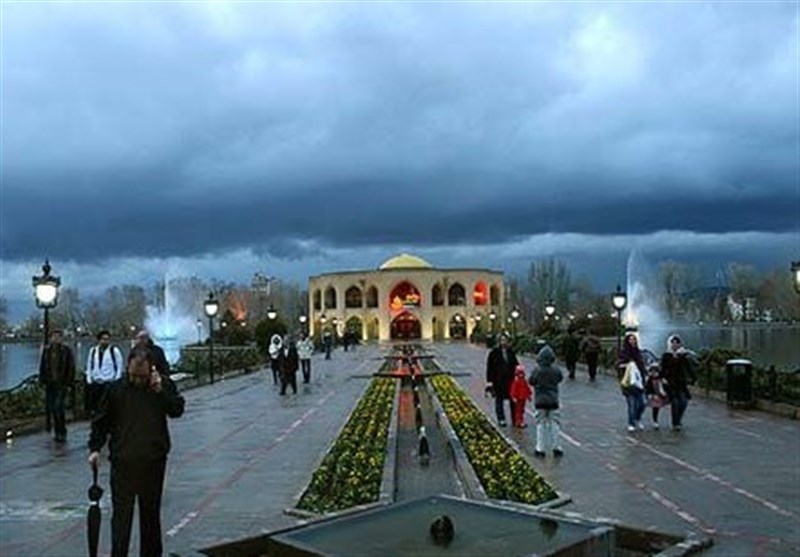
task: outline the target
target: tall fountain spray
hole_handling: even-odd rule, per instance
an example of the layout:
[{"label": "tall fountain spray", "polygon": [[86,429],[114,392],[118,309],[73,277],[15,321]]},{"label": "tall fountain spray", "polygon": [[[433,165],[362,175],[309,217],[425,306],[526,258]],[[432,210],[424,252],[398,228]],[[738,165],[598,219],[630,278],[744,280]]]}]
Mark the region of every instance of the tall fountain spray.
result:
[{"label": "tall fountain spray", "polygon": [[648,348],[657,354],[662,353],[664,346],[664,331],[668,329],[669,323],[661,311],[660,289],[658,285],[657,278],[652,271],[652,266],[635,248],[630,254],[627,263],[627,285],[628,303],[623,318],[624,326],[638,329],[640,344],[641,348]]},{"label": "tall fountain spray", "polygon": [[170,363],[176,363],[180,356],[180,346],[194,342],[197,333],[196,324],[190,304],[183,303],[179,296],[172,289],[171,282],[169,276],[165,276],[161,300],[157,300],[155,305],[147,305],[145,326],[157,344],[161,345]]}]

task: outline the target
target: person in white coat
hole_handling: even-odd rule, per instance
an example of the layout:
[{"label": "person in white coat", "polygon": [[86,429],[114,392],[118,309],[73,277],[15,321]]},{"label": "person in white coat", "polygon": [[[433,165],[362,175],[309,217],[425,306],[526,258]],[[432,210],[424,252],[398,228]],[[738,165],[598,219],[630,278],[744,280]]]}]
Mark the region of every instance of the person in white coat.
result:
[{"label": "person in white coat", "polygon": [[281,336],[277,334],[273,334],[271,338],[268,350],[270,361],[270,366],[272,371],[273,379],[275,385],[279,385],[280,373],[279,359],[283,348],[283,342]]},{"label": "person in white coat", "polygon": [[110,331],[101,329],[96,336],[98,344],[89,350],[86,368],[85,408],[90,417],[96,413],[101,399],[111,383],[122,378],[123,370],[126,364],[119,347],[110,344]]},{"label": "person in white coat", "polygon": [[308,335],[305,335],[297,344],[297,350],[300,361],[302,374],[303,374],[303,382],[306,384],[310,382],[311,365],[311,360],[314,350],[314,343]]}]

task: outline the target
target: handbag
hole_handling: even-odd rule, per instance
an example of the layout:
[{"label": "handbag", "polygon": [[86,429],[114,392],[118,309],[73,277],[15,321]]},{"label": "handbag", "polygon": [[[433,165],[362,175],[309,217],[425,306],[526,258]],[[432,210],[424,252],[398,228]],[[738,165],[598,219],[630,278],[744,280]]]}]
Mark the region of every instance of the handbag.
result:
[{"label": "handbag", "polygon": [[637,365],[633,362],[628,362],[625,367],[624,373],[620,382],[621,387],[626,388],[631,387],[634,382],[633,370],[632,366]]}]

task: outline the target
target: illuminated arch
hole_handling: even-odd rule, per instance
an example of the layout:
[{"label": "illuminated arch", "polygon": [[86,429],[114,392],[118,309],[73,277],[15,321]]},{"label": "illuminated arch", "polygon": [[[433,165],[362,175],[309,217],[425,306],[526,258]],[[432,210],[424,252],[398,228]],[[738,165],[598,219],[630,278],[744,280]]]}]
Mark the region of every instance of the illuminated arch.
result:
[{"label": "illuminated arch", "polygon": [[400,312],[407,308],[420,307],[422,303],[422,298],[418,288],[408,281],[402,281],[393,288],[389,296],[389,307],[392,312]]}]

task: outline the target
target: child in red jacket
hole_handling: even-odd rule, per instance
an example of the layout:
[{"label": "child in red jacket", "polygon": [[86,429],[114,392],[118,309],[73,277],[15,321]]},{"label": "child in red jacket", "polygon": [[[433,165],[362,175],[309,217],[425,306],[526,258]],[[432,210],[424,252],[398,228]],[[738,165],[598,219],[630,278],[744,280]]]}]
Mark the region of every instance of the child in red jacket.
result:
[{"label": "child in red jacket", "polygon": [[526,401],[531,400],[532,396],[532,389],[527,380],[526,380],[524,367],[520,363],[515,370],[515,376],[511,384],[509,393],[513,406],[512,422],[514,427],[523,428],[528,427],[524,422],[525,409]]}]

